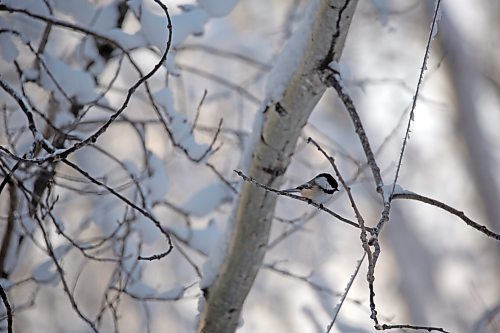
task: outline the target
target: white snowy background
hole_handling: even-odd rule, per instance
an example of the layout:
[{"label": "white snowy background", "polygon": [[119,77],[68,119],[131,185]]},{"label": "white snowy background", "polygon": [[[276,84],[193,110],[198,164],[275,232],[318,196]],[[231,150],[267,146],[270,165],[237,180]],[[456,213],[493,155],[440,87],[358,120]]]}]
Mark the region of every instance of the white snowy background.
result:
[{"label": "white snowy background", "polygon": [[[190,332],[196,330],[202,266],[223,235],[240,179],[231,170],[241,167],[243,151],[263,100],[277,89],[267,78],[287,39],[296,33],[307,7],[307,1],[165,1],[173,22],[172,49],[165,64],[148,82],[159,113],[154,110],[143,84],[133,95],[127,108],[94,145],[85,147],[70,155],[69,160],[151,213],[174,235],[174,252],[158,261],[136,261],[137,255],[150,256],[168,249],[165,239],[152,222],[63,163],[58,165],[50,198],[58,198],[53,210],[54,218],[44,223],[79,310],[98,325],[99,332]],[[433,45],[399,182],[403,188],[443,201],[497,232],[500,228],[500,133],[500,4],[494,0],[469,1],[444,0],[439,30]],[[500,296],[498,243],[464,224],[458,217],[416,201],[394,201],[390,221],[381,234],[382,253],[375,274],[377,309],[382,322],[442,327],[452,332],[499,332]],[[268,254],[243,310],[243,325],[237,332],[325,332],[334,308],[362,253],[358,230],[314,211],[312,207],[285,197],[279,199]],[[21,95],[21,79],[30,102],[54,124],[81,139],[89,137],[123,102],[127,91],[140,77],[133,64],[117,50],[108,62],[103,62],[90,35],[54,26],[38,62],[28,47],[38,48],[47,24],[22,13],[0,12],[0,78]],[[434,1],[361,1],[358,5],[339,66],[345,86],[355,101],[386,182],[392,181],[424,52]],[[20,195],[13,241],[3,268],[10,275],[0,281],[13,307],[16,332],[91,332],[91,327],[78,316],[62,286],[60,277],[46,252],[42,232],[30,217],[27,200]],[[369,226],[378,223],[381,207],[361,147],[349,118],[334,91],[328,91],[307,123],[285,178],[287,186],[296,186],[322,172],[332,172],[328,162],[306,140],[310,135],[335,157]],[[122,31],[115,28],[116,8],[114,1],[54,0],[46,2],[7,0],[0,4],[68,22],[114,40],[126,49],[144,74],[151,70],[166,47],[167,35],[165,15],[153,1],[130,0]],[[0,144],[20,157],[30,150],[34,139],[27,127],[26,118],[14,100],[4,90],[0,90]],[[333,332],[373,332],[364,264],[337,319]],[[81,245],[110,237],[93,255],[122,261],[98,261],[86,258],[55,230],[54,222]],[[344,190],[327,207],[344,216],[354,218]],[[0,230],[6,226],[10,196],[6,188],[0,195]],[[21,168],[16,174],[31,189],[38,166]],[[221,148],[204,157],[223,118],[222,130],[212,148]],[[71,103],[96,105],[83,108],[76,118],[70,111]],[[36,113],[34,118],[42,135],[48,124]],[[16,161],[2,154],[2,165],[12,168]],[[159,116],[169,125],[170,136],[159,120]],[[140,184],[144,198],[138,194],[136,183]],[[113,322],[112,311],[117,313],[118,322]],[[295,229],[293,233],[281,239],[282,234]]]}]

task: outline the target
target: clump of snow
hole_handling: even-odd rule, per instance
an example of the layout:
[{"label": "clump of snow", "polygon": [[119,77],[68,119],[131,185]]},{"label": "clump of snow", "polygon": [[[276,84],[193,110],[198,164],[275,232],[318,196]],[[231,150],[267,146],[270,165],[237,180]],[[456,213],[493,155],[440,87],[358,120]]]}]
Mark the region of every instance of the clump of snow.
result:
[{"label": "clump of snow", "polygon": [[141,28],[139,32],[149,45],[155,45],[162,53],[165,49],[167,40],[168,33],[167,24],[167,18],[163,15],[157,15],[150,11],[146,6],[142,6],[140,11],[140,15]]},{"label": "clump of snow", "polygon": [[23,70],[23,76],[24,80],[29,81],[34,80],[38,77],[39,73],[40,72],[36,69],[32,68],[27,68]]},{"label": "clump of snow", "polygon": [[[164,161],[157,155],[150,151],[148,151],[148,161],[149,167],[148,172],[148,176],[142,183],[143,190],[145,197],[145,203],[146,209],[151,210],[154,202],[158,202],[163,200],[169,189],[170,185],[169,178],[165,169]],[[162,236],[157,227],[147,218],[142,215],[140,215],[136,224],[135,223],[135,228],[141,236],[144,241],[149,244],[153,243]],[[139,174],[137,170],[137,175]]]},{"label": "clump of snow", "polygon": [[50,15],[50,13],[49,9],[43,1],[29,1],[9,0],[2,0],[1,2],[5,5],[13,8],[20,9],[25,9],[29,11],[31,13],[48,16]]},{"label": "clump of snow", "polygon": [[[123,247],[123,259],[121,263],[123,270],[129,274],[131,279],[135,279],[140,280],[142,272],[142,268],[144,265],[144,261],[137,261],[138,251],[138,246],[141,242],[140,235],[133,233],[127,236],[127,241],[122,243],[123,242],[116,242],[113,244],[114,250],[117,254],[122,252],[122,245]],[[118,238],[122,237],[124,232],[125,233],[129,231],[124,230],[117,235]]]},{"label": "clump of snow", "polygon": [[[72,16],[75,21],[84,26],[89,25],[92,21],[94,17],[95,13],[95,9],[91,1],[71,0],[53,0],[53,8],[57,8],[57,10],[68,15]],[[109,17],[110,22],[117,22],[113,17]]]},{"label": "clump of snow", "polygon": [[153,94],[153,96],[156,102],[162,106],[165,112],[167,119],[170,119],[169,127],[175,142],[177,144],[186,149],[191,157],[196,159],[202,156],[208,148],[208,145],[204,144],[198,144],[195,140],[195,138],[192,132],[190,124],[185,116],[175,111],[173,96],[171,90],[168,88],[164,88]]},{"label": "clump of snow", "polygon": [[135,34],[131,34],[127,33],[120,29],[115,28],[100,33],[110,39],[115,41],[122,47],[127,50],[131,50],[140,47],[147,46],[146,42],[143,35]]},{"label": "clump of snow", "polygon": [[[206,11],[198,7],[190,6],[188,10],[180,14],[172,16],[172,46],[175,47],[184,41],[188,36],[193,34],[195,35],[203,33],[205,24],[207,23],[210,17]],[[167,43],[168,32],[167,25],[167,19],[165,15],[156,15],[144,5],[139,8],[134,8],[136,12],[140,13],[141,28],[140,33],[149,44],[154,45],[161,51],[164,51]]]},{"label": "clump of snow", "polygon": [[125,209],[125,207],[121,205],[116,205],[116,199],[109,196],[99,196],[98,198],[94,198],[92,203],[94,208],[91,213],[89,217],[93,223],[99,227],[103,233],[104,237],[111,235],[119,225],[119,221],[123,218]]},{"label": "clump of snow", "polygon": [[205,225],[200,227],[180,226],[172,226],[172,230],[177,236],[182,238],[188,243],[190,247],[208,255],[217,242],[221,233],[221,228],[219,227],[214,219],[210,219]]},{"label": "clump of snow", "polygon": [[135,282],[128,285],[127,287],[127,291],[131,294],[137,297],[142,298],[156,297],[158,292],[155,288],[152,287],[141,281],[135,281]]},{"label": "clump of snow", "polygon": [[[94,99],[98,95],[95,91],[95,84],[90,74],[82,70],[72,68],[67,64],[59,59],[45,53],[43,56],[44,61],[50,72],[68,97],[75,98],[77,102],[83,104]],[[41,80],[42,84],[46,90],[54,93],[58,100],[64,100],[64,97],[53,81],[49,76],[45,70],[42,71]]]},{"label": "clump of snow", "polygon": [[242,164],[242,168],[244,172],[248,169],[251,163],[252,158],[252,154],[255,148],[256,143],[260,140],[260,133],[262,132],[262,128],[264,123],[264,112],[266,108],[266,105],[263,105],[261,110],[257,111],[256,115],[255,115],[251,133],[250,136],[244,138],[243,140],[244,150]]},{"label": "clump of snow", "polygon": [[198,0],[198,5],[202,8],[207,12],[213,17],[222,17],[228,15],[234,8],[238,2],[238,0]]},{"label": "clump of snow", "polygon": [[32,270],[32,275],[35,280],[39,283],[46,283],[55,286],[60,282],[60,277],[57,272],[52,260],[49,258],[40,264]]},{"label": "clump of snow", "polygon": [[158,295],[157,293],[157,297],[164,299],[178,299],[182,297],[184,293],[185,289],[183,286],[179,285],[168,290],[161,292]]},{"label": "clump of snow", "polygon": [[390,14],[389,1],[385,0],[372,0],[373,5],[374,5],[378,12],[377,19],[379,19],[383,26],[387,26],[389,20]]},{"label": "clump of snow", "polygon": [[191,196],[187,201],[182,204],[181,209],[190,215],[199,217],[204,216],[209,213],[215,210],[216,208],[225,203],[231,201],[233,194],[225,184],[219,181],[217,181],[198,191]]},{"label": "clump of snow", "polygon": [[[202,268],[203,276],[199,283],[200,288],[203,289],[212,285],[218,275],[224,261],[226,254],[234,228],[234,224],[236,220],[236,215],[237,211],[233,209],[231,215],[227,220],[228,221],[222,232],[216,234],[217,238],[214,245],[210,248],[210,253]],[[200,301],[197,307],[201,308],[204,306],[204,302]],[[199,298],[203,300],[203,297]]]},{"label": "clump of snow", "polygon": [[147,218],[142,215],[139,215],[136,223],[134,223],[134,230],[138,233],[145,244],[153,244],[160,239],[164,239],[163,236],[156,226],[151,220]]},{"label": "clump of snow", "polygon": [[438,23],[441,19],[442,17],[442,13],[441,6],[438,7],[439,3],[440,4],[439,0],[436,0],[436,9],[434,10],[437,10],[435,21],[434,23],[431,23],[431,27],[432,31],[431,38],[434,40],[438,32]]},{"label": "clump of snow", "polygon": [[154,93],[153,96],[156,102],[161,105],[164,109],[164,110],[168,117],[172,111],[173,113],[175,109],[174,104],[174,100],[173,95],[170,89],[168,88],[164,88]]},{"label": "clump of snow", "polygon": [[152,202],[155,202],[163,200],[169,188],[169,181],[165,167],[165,163],[159,156],[155,154],[151,151],[148,151],[148,163],[149,167],[148,171],[150,175],[144,182],[144,186],[146,190],[146,198],[148,202],[147,206],[150,207]]},{"label": "clump of snow", "polygon": [[176,66],[175,59],[175,51],[171,51],[165,62],[165,65],[169,74],[175,76],[180,76],[181,73],[179,68]]},{"label": "clump of snow", "polygon": [[[119,17],[119,11],[117,10],[118,2],[110,2],[109,4],[102,6],[102,5],[97,8],[93,8],[92,13],[92,24],[93,28],[101,30],[116,28],[116,24]],[[82,2],[81,0],[77,0],[78,4]]]},{"label": "clump of snow", "polygon": [[266,92],[267,100],[271,102],[278,101],[282,98],[284,92],[297,68],[299,68],[303,59],[304,54],[309,44],[312,25],[313,25],[320,2],[317,0],[311,0],[305,16],[302,22],[294,32],[292,36],[287,42],[283,50],[277,59],[273,68],[269,74],[266,85]]},{"label": "clump of snow", "polygon": [[7,63],[11,63],[15,60],[16,60],[19,53],[17,48],[11,38],[12,37],[10,33],[1,33],[0,36],[0,45],[3,45],[0,49],[0,55]]},{"label": "clump of snow", "polygon": [[101,56],[100,56],[95,43],[91,38],[87,38],[82,40],[76,48],[74,54],[73,52],[75,62],[79,63],[82,62],[89,62],[93,64],[86,69],[96,76],[100,75],[104,69],[104,61]]},{"label": "clump of snow", "polygon": [[127,292],[139,298],[149,298],[168,299],[175,300],[180,298],[183,296],[185,289],[183,286],[179,285],[167,290],[160,292],[155,288],[141,281],[136,281],[127,287]]},{"label": "clump of snow", "polygon": [[13,282],[9,280],[4,278],[0,278],[0,284],[4,289],[8,289],[15,284],[13,283],[15,282]]},{"label": "clump of snow", "polygon": [[[60,277],[53,260],[53,258],[48,258],[32,270],[32,275],[35,280],[40,283],[46,283],[55,286],[60,282]],[[72,246],[62,245],[53,250],[53,253],[56,260],[61,260],[66,253],[70,250]]]},{"label": "clump of snow", "polygon": [[336,61],[332,61],[331,63],[330,61],[329,68],[330,68],[338,73],[337,79],[339,82],[342,88],[344,89],[349,85],[350,84],[348,83],[353,81],[353,74],[351,70],[347,64],[345,63],[340,63]]},{"label": "clump of snow", "polygon": [[[391,196],[395,194],[413,194],[415,193],[407,190],[406,190],[398,184],[394,184],[385,185],[381,188],[383,188],[384,197],[384,201],[388,202]],[[393,193],[393,189],[394,187],[394,191]]]},{"label": "clump of snow", "polygon": [[128,0],[127,3],[128,6],[138,17],[141,10],[142,0]]},{"label": "clump of snow", "polygon": [[193,8],[188,11],[178,15],[172,16],[173,33],[173,37],[172,44],[174,47],[178,45],[183,42],[190,35],[201,35],[204,31],[204,27],[210,18],[209,14],[204,10],[200,8]]},{"label": "clump of snow", "polygon": [[[204,28],[208,21],[213,17],[221,17],[230,13],[237,4],[238,0],[198,0],[199,6],[191,5],[180,6],[184,12],[171,16],[172,24],[172,38],[171,42],[172,50],[166,62],[166,67],[170,74],[179,75],[179,71],[175,65],[175,54],[173,50],[187,39],[191,35],[200,35],[204,33]],[[122,44],[129,48],[140,45],[139,35],[149,45],[154,45],[162,52],[164,51],[168,41],[169,32],[167,26],[168,23],[165,15],[157,15],[137,0],[129,0],[128,5],[140,19],[141,27],[135,36],[127,36],[132,39],[129,41],[124,38],[118,38]]]},{"label": "clump of snow", "polygon": [[334,60],[330,62],[328,66],[331,69],[340,73],[340,69],[341,67],[339,62],[338,64],[338,62]]},{"label": "clump of snow", "polygon": [[189,240],[189,245],[195,249],[200,251],[208,255],[218,240],[220,235],[221,235],[221,231],[214,219],[211,219],[206,227],[200,228],[193,228],[191,231],[191,236]]}]

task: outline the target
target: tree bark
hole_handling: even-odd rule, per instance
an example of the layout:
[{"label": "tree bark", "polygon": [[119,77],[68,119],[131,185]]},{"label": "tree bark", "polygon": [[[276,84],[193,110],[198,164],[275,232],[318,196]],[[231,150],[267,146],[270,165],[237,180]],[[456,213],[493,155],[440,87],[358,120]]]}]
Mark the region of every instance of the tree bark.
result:
[{"label": "tree bark", "polygon": [[[304,52],[299,57],[295,71],[287,83],[282,95],[268,100],[262,110],[262,118],[257,120],[254,129],[260,135],[254,135],[255,139],[247,151],[247,163],[245,173],[260,182],[275,187],[280,187],[282,177],[288,166],[302,128],[326,89],[321,80],[321,72],[333,61],[339,61],[343,49],[349,26],[358,0],[314,0],[310,2],[311,12],[309,31]],[[277,196],[249,183],[243,183],[235,209],[232,224],[234,228],[223,263],[215,280],[205,293],[206,301],[200,321],[199,331],[207,333],[227,333],[236,331],[243,304],[253,284],[265,255]],[[290,52],[290,47],[285,47],[284,52]],[[294,33],[305,33],[299,29]],[[290,57],[289,53],[279,57]]]}]

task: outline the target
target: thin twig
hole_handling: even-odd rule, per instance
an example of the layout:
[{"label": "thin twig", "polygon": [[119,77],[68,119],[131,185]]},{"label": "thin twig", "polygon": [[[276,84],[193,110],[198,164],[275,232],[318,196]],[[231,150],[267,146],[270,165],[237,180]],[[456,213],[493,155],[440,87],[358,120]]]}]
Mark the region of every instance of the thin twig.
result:
[{"label": "thin twig", "polygon": [[100,181],[93,177],[88,173],[75,164],[65,159],[61,161],[81,174],[93,183],[108,190],[112,194],[124,202],[129,206],[141,213],[144,216],[153,222],[159,231],[164,235],[167,240],[168,244],[168,249],[164,252],[151,256],[147,257],[139,256],[138,259],[141,260],[157,260],[162,258],[166,256],[173,250],[173,246],[171,238],[169,234],[161,225],[160,221],[155,218],[151,213],[144,209],[138,206],[128,199],[109,186]]},{"label": "thin twig", "polygon": [[404,324],[396,324],[392,325],[384,324],[377,327],[375,328],[378,330],[401,329],[424,330],[428,332],[435,331],[441,332],[444,333],[449,333],[451,332],[445,330],[445,329],[439,327],[427,326],[419,326]]},{"label": "thin twig", "polygon": [[7,315],[7,331],[8,333],[12,333],[13,331],[13,322],[12,309],[8,300],[7,295],[3,287],[0,284],[0,296],[4,305],[6,309]]},{"label": "thin twig", "polygon": [[[0,186],[0,193],[2,192],[4,188],[7,183],[12,181],[12,179],[11,179],[14,173],[19,167],[21,164],[20,160],[19,162],[18,160],[15,165],[9,171],[7,168],[4,173],[4,178],[1,183]],[[7,170],[8,170],[8,172],[7,174]],[[3,168],[2,169],[3,171]]]},{"label": "thin twig", "polygon": [[358,262],[356,266],[355,270],[348,282],[346,289],[345,289],[339,302],[335,309],[335,311],[332,319],[329,325],[328,325],[326,333],[329,333],[333,327],[334,324],[342,306],[348,294],[353,283],[359,272],[361,266],[366,256],[366,252],[364,252],[362,257]]},{"label": "thin twig", "polygon": [[469,226],[496,240],[500,240],[500,235],[488,229],[487,227],[476,222],[467,217],[463,211],[460,211],[444,203],[434,199],[421,195],[414,193],[407,192],[403,193],[394,193],[391,199],[406,199],[420,201],[447,211],[463,220]]},{"label": "thin twig", "polygon": [[[292,194],[288,192],[277,190],[266,185],[260,183],[251,177],[244,174],[241,171],[235,170],[233,171],[240,176],[244,181],[250,182],[257,186],[262,188],[268,191],[282,196],[286,196],[292,198],[296,200],[302,201],[319,209],[331,215],[341,221],[357,228],[360,228],[360,225],[335,213],[321,204],[316,203],[310,199],[300,196]],[[369,227],[367,230],[372,231]]]},{"label": "thin twig", "polygon": [[[308,138],[308,143],[312,142],[318,150],[322,153],[332,166],[339,180],[346,191],[352,207],[354,211],[361,230],[360,239],[362,243],[362,247],[368,256],[368,267],[367,280],[369,284],[370,294],[370,301],[371,317],[378,326],[378,320],[376,314],[377,313],[375,308],[374,297],[375,296],[373,283],[375,279],[374,273],[376,261],[374,258],[374,254],[371,249],[370,245],[375,237],[372,237],[368,241],[367,232],[368,230],[373,235],[372,230],[366,227],[363,219],[356,204],[349,187],[346,184],[339,170],[336,165],[334,158],[326,153],[320,145],[315,142],[312,138]],[[380,193],[384,193],[382,189]],[[374,245],[376,246],[379,244],[375,243]],[[380,249],[376,247],[375,249]]]},{"label": "thin twig", "polygon": [[261,105],[262,103],[260,99],[256,96],[243,87],[237,84],[231,82],[225,78],[221,76],[211,73],[197,67],[184,64],[175,64],[180,69],[211,80],[231,89],[232,89],[240,94],[248,100],[253,103],[257,105]]},{"label": "thin twig", "polygon": [[377,192],[381,194],[384,200],[383,188],[384,184],[381,175],[380,169],[376,161],[375,156],[371,148],[371,146],[359,115],[350,96],[344,90],[343,86],[339,80],[340,76],[338,72],[330,69],[324,79],[326,84],[334,88],[342,101],[353,123],[356,132],[359,138],[366,157],[374,178]]},{"label": "thin twig", "polygon": [[31,132],[36,144],[41,144],[45,150],[51,153],[55,151],[55,149],[50,142],[45,139],[38,129],[35,123],[32,111],[23,96],[19,95],[9,84],[3,81],[0,75],[0,87],[5,91],[13,98],[14,98],[21,109],[25,115],[28,121],[28,127]]},{"label": "thin twig", "polygon": [[413,98],[412,105],[404,138],[395,175],[391,192],[391,197],[394,192],[396,184],[398,179],[403,157],[407,143],[409,139],[410,130],[411,124],[414,119],[415,115],[415,109],[421,86],[424,77],[424,73],[427,67],[427,63],[429,56],[431,46],[435,28],[437,23],[437,19],[441,0],[437,0],[432,23],[427,42],[424,57],[420,71],[418,82],[416,88],[415,94]]},{"label": "thin twig", "polygon": [[307,141],[308,143],[312,143],[325,157],[330,163],[335,172],[336,175],[342,185],[346,191],[357,220],[361,230],[361,234],[360,237],[363,243],[363,247],[368,254],[370,261],[371,251],[368,243],[367,232],[369,228],[365,227],[365,222],[356,204],[350,188],[346,183],[341,174],[337,166],[333,157],[327,154],[325,150],[313,139],[309,137]]},{"label": "thin twig", "polygon": [[191,129],[191,133],[193,133],[193,132],[196,127],[199,117],[201,109],[207,95],[207,90],[205,89],[201,99],[198,105],[196,112],[195,117],[192,124]]},{"label": "thin twig", "polygon": [[215,166],[208,162],[204,164],[210,168],[225,185],[235,194],[237,193],[237,189],[231,184],[229,180],[228,180],[217,170]]},{"label": "thin twig", "polygon": [[256,67],[264,71],[269,71],[272,67],[271,65],[261,62],[246,55],[238,53],[231,51],[219,49],[209,45],[193,44],[183,44],[183,45],[175,47],[175,52],[189,51],[193,51],[197,50],[202,51],[215,56],[220,57],[231,58],[239,60],[248,64]]},{"label": "thin twig", "polygon": [[81,310],[76,301],[73,294],[71,292],[67,281],[65,272],[58,260],[59,259],[56,254],[52,245],[49,234],[40,218],[35,215],[34,217],[42,233],[45,243],[46,247],[46,251],[55,266],[63,287],[63,289],[69,300],[74,310],[82,320],[86,322],[95,333],[99,332],[94,322],[87,317]]}]

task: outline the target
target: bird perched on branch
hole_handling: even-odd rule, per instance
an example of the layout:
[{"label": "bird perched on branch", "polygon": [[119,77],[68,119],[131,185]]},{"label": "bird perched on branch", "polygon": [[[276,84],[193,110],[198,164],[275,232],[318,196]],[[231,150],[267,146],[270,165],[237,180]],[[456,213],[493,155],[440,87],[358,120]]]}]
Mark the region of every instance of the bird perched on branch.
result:
[{"label": "bird perched on branch", "polygon": [[308,199],[318,204],[323,204],[327,202],[333,195],[338,189],[338,183],[331,174],[325,173],[321,173],[309,181],[301,185],[291,189],[282,190],[282,192],[291,193],[300,193],[303,197]]}]

